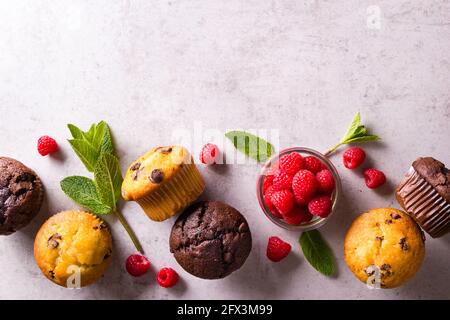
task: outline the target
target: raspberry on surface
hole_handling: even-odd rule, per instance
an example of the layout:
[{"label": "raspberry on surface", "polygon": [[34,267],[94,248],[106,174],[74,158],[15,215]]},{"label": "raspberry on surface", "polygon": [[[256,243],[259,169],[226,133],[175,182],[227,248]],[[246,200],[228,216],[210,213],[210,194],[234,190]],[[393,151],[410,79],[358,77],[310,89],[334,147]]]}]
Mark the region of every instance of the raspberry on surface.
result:
[{"label": "raspberry on surface", "polygon": [[285,155],[280,158],[279,163],[280,170],[290,175],[294,175],[295,174],[301,169],[304,167],[304,160],[302,156],[298,153],[296,152],[292,152],[290,153]]},{"label": "raspberry on surface", "polygon": [[308,156],[304,158],[304,167],[305,169],[310,171],[315,174],[321,170],[322,170],[322,162],[317,158],[313,156]]},{"label": "raspberry on surface", "polygon": [[291,191],[287,190],[280,190],[282,191],[278,191],[274,192],[271,198],[273,204],[278,211],[278,212],[282,214],[282,215],[287,213],[291,210],[294,205],[295,201],[294,196]]},{"label": "raspberry on surface", "polygon": [[215,164],[218,158],[219,152],[217,145],[210,143],[206,143],[202,148],[199,158],[200,162],[204,164],[209,165]]},{"label": "raspberry on surface", "polygon": [[38,140],[37,145],[37,149],[40,155],[45,156],[49,154],[51,154],[57,151],[58,151],[59,148],[57,143],[54,139],[49,136],[41,136]]},{"label": "raspberry on surface", "polygon": [[266,254],[269,260],[270,260],[274,262],[278,262],[282,260],[290,253],[291,249],[291,245],[278,237],[274,236],[273,236],[269,238],[267,246]]},{"label": "raspberry on surface", "polygon": [[311,214],[317,216],[324,218],[328,216],[331,212],[332,208],[332,203],[330,197],[321,195],[312,199],[308,204],[308,209]]},{"label": "raspberry on surface", "polygon": [[318,182],[318,187],[321,192],[327,194],[331,194],[333,191],[335,187],[335,182],[334,178],[332,174],[329,170],[325,169],[320,171],[316,174],[316,178]]},{"label": "raspberry on surface", "polygon": [[386,178],[385,174],[381,171],[373,168],[370,168],[365,170],[363,174],[365,179],[366,186],[372,189],[378,188],[386,182]]},{"label": "raspberry on surface", "polygon": [[314,174],[307,170],[301,170],[296,173],[293,179],[292,184],[292,189],[295,196],[296,202],[301,205],[306,205],[310,199],[314,196],[318,188],[318,183],[316,178]]},{"label": "raspberry on surface", "polygon": [[132,254],[127,258],[125,266],[128,273],[133,276],[136,277],[142,276],[144,274],[148,271],[151,265],[149,260],[144,256],[140,254]]},{"label": "raspberry on surface", "polygon": [[179,275],[178,274],[174,269],[170,268],[163,268],[158,272],[157,276],[157,280],[158,284],[162,287],[167,288],[173,287],[177,283],[179,279]]},{"label": "raspberry on surface", "polygon": [[355,169],[361,165],[364,162],[366,155],[363,149],[356,147],[351,147],[346,150],[343,154],[343,162],[345,167],[349,169]]}]

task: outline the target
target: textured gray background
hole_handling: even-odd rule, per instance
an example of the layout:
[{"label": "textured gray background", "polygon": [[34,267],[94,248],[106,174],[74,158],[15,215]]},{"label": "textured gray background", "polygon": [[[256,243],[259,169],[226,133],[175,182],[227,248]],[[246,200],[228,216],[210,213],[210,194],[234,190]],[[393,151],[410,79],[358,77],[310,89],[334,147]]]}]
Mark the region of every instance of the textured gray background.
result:
[{"label": "textured gray background", "polygon": [[[427,238],[425,263],[415,278],[401,288],[393,290],[369,290],[355,279],[343,263],[343,237],[352,219],[371,207],[397,206],[392,190],[417,156],[430,155],[449,163],[450,77],[450,1],[296,1],[292,0],[168,1],[2,1],[0,5],[0,154],[16,158],[37,170],[47,187],[47,198],[43,210],[30,226],[11,236],[0,238],[0,298],[95,298],[143,298],[147,299],[208,298],[365,299],[450,298],[449,236],[435,240]],[[174,129],[186,129],[192,132],[196,121],[206,128],[256,128],[279,129],[281,146],[307,146],[322,150],[328,149],[343,133],[357,110],[362,112],[363,122],[384,141],[365,147],[371,162],[386,173],[390,184],[375,192],[366,188],[359,172],[351,172],[342,167],[339,153],[333,159],[343,179],[344,193],[339,209],[322,231],[333,249],[339,264],[339,274],[330,280],[314,271],[304,259],[296,243],[299,234],[278,229],[263,217],[254,193],[258,165],[250,165],[202,170],[208,185],[204,198],[224,200],[242,211],[250,222],[254,238],[253,250],[244,268],[224,280],[208,281],[197,279],[182,271],[168,251],[168,236],[173,220],[157,223],[149,221],[135,203],[126,204],[122,209],[142,241],[154,268],[148,276],[135,280],[124,271],[123,261],[134,250],[120,225],[110,218],[115,242],[114,263],[100,282],[83,290],[67,290],[54,285],[42,276],[33,259],[32,244],[37,229],[49,215],[75,206],[58,188],[59,180],[68,174],[86,174],[84,169],[64,140],[69,137],[65,124],[71,122],[87,127],[90,123],[104,119],[111,125],[122,160],[122,168],[152,146],[175,143],[171,137]],[[295,249],[286,260],[278,264],[270,263],[265,256],[266,241],[271,234],[290,241]],[[53,135],[61,143],[62,153],[56,158],[40,158],[35,149],[36,139],[43,134]],[[159,288],[154,279],[155,270],[164,266],[176,267],[182,278],[180,285],[170,290]],[[377,4],[381,10],[381,29],[369,29],[367,7]]]}]

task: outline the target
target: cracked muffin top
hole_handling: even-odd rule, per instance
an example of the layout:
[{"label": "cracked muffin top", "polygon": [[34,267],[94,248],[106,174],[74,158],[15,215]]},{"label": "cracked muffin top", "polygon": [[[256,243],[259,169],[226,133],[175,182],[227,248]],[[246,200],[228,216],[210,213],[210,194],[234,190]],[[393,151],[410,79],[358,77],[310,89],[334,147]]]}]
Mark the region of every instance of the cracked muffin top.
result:
[{"label": "cracked muffin top", "polygon": [[35,172],[20,162],[11,158],[5,157],[0,157],[0,235],[8,235],[24,227],[36,216],[40,209],[43,199],[43,189],[41,181]]},{"label": "cracked muffin top", "polygon": [[424,234],[411,217],[402,211],[392,208],[380,208],[370,210],[356,218],[347,232],[344,243],[344,249],[345,261],[350,269],[360,281],[364,282],[375,287],[377,279],[381,288],[391,288],[399,286],[413,277],[420,267],[425,256]]},{"label": "cracked muffin top", "polygon": [[78,286],[77,283],[82,287],[93,283],[101,277],[111,261],[112,247],[112,242],[111,235],[107,226],[101,219],[94,215],[83,211],[63,211],[49,218],[42,226],[37,234],[34,245],[34,254],[36,262],[43,273],[47,278],[57,284],[65,287],[70,286]]},{"label": "cracked muffin top", "polygon": [[127,201],[139,200],[152,192],[172,179],[184,164],[193,163],[192,157],[184,147],[178,146],[167,146],[154,148],[133,162],[127,170],[122,187],[122,196]]},{"label": "cracked muffin top", "polygon": [[251,233],[246,219],[234,208],[224,203],[217,201],[203,201],[192,205],[182,213],[173,226],[170,238],[170,250],[179,264],[188,272],[198,277],[206,279],[217,279],[225,277],[242,266],[250,253],[252,245]]}]

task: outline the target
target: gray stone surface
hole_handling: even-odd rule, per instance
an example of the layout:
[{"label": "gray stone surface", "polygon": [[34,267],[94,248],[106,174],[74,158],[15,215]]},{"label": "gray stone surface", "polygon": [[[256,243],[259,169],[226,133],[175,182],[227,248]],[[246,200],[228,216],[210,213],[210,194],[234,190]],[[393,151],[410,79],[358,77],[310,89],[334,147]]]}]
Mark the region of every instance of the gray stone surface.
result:
[{"label": "gray stone surface", "polygon": [[[298,1],[290,0],[258,1],[178,0],[168,1],[15,1],[0,1],[0,153],[21,160],[39,173],[48,189],[44,209],[29,227],[11,236],[0,238],[0,298],[89,299],[116,298],[171,299],[184,298],[383,299],[450,298],[449,236],[438,239],[427,238],[425,264],[415,278],[401,288],[390,290],[370,290],[356,280],[343,263],[343,235],[354,217],[372,207],[397,206],[392,191],[416,157],[431,155],[449,164],[450,108],[450,5],[448,1]],[[377,192],[365,187],[360,171],[351,172],[343,167],[339,153],[332,158],[342,177],[344,193],[337,212],[321,230],[333,249],[339,264],[338,276],[330,279],[316,273],[304,259],[296,243],[299,233],[280,230],[263,217],[255,196],[255,181],[259,167],[254,164],[201,169],[207,181],[207,191],[203,198],[223,200],[239,209],[248,218],[254,237],[253,250],[244,268],[222,281],[210,281],[197,279],[182,271],[168,251],[168,236],[173,220],[160,223],[150,222],[135,203],[124,204],[123,211],[141,239],[154,266],[150,275],[137,279],[130,277],[123,269],[124,260],[134,250],[121,226],[109,217],[115,241],[114,263],[99,283],[83,290],[67,290],[54,285],[43,277],[34,262],[32,244],[38,228],[49,215],[75,206],[59,189],[59,179],[72,174],[86,174],[65,140],[69,136],[65,125],[70,122],[86,128],[90,123],[104,119],[111,125],[124,169],[135,158],[153,146],[180,142],[174,136],[174,130],[186,129],[191,134],[197,124],[205,129],[258,128],[279,130],[279,147],[304,146],[325,150],[336,142],[358,109],[369,129],[384,138],[381,143],[365,146],[371,164],[385,171],[390,183]],[[278,235],[293,244],[293,253],[280,264],[270,263],[265,256],[266,241],[270,235]],[[42,133],[57,137],[62,149],[57,158],[39,157],[34,144]],[[159,288],[154,279],[155,271],[164,266],[172,266],[180,272],[182,282],[174,289]],[[379,8],[381,20],[373,19]]]}]

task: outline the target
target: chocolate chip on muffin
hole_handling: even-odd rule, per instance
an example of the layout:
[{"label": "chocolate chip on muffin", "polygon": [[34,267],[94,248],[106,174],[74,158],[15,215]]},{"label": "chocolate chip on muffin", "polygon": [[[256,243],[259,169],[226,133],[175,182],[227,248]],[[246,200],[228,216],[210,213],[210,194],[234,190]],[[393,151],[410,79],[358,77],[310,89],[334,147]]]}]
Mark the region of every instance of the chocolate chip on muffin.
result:
[{"label": "chocolate chip on muffin", "polygon": [[240,268],[244,263],[251,251],[252,241],[250,230],[247,221],[236,209],[224,203],[216,201],[203,201],[195,204],[187,208],[177,220],[173,226],[170,238],[170,250],[179,264],[188,272],[198,277],[206,279],[216,279],[223,278]]},{"label": "chocolate chip on muffin", "polygon": [[36,216],[40,209],[43,199],[43,188],[40,180],[35,172],[20,162],[11,158],[4,157],[0,157],[0,235],[8,235],[24,227]]},{"label": "chocolate chip on muffin", "polygon": [[162,182],[164,177],[164,174],[162,170],[158,169],[154,169],[151,173],[150,177],[149,177],[151,182],[154,183],[158,184]]}]

